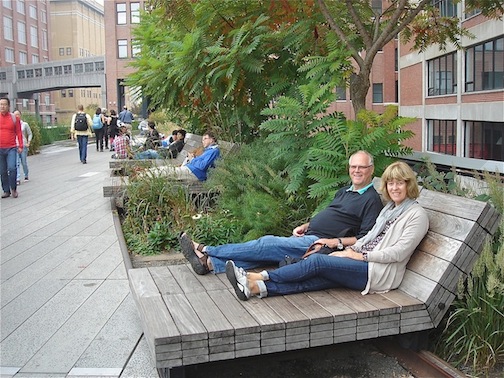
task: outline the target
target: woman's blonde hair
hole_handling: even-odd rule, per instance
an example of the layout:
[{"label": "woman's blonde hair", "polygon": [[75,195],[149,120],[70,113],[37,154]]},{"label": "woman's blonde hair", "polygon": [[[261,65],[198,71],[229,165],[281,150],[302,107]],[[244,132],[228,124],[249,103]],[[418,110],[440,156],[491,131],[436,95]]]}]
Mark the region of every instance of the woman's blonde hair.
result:
[{"label": "woman's blonde hair", "polygon": [[380,188],[382,195],[387,201],[391,200],[387,190],[387,182],[394,180],[398,180],[405,181],[407,186],[407,197],[411,199],[416,199],[419,195],[420,191],[417,183],[415,174],[409,165],[401,161],[398,161],[391,164],[387,167],[382,175]]}]

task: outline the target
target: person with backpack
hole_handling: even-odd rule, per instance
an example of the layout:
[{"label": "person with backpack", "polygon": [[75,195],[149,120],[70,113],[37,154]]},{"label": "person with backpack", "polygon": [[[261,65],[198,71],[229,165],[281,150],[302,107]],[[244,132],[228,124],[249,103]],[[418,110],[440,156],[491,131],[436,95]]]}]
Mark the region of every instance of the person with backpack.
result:
[{"label": "person with backpack", "polygon": [[104,138],[104,129],[102,112],[101,108],[97,108],[94,117],[93,115],[92,124],[93,132],[95,133],[96,143],[96,147],[97,151],[103,152]]},{"label": "person with backpack", "polygon": [[10,112],[10,100],[5,96],[0,99],[0,163],[1,183],[3,191],[1,197],[6,198],[12,196],[14,199],[18,197],[16,178],[17,174],[17,155],[23,151],[23,142],[20,119]]},{"label": "person with backpack", "polygon": [[88,139],[92,134],[92,127],[93,123],[91,117],[85,113],[83,105],[78,105],[78,112],[72,116],[71,125],[71,139],[73,140],[77,139],[79,148],[79,155],[81,163],[86,164],[87,162],[87,149]]}]

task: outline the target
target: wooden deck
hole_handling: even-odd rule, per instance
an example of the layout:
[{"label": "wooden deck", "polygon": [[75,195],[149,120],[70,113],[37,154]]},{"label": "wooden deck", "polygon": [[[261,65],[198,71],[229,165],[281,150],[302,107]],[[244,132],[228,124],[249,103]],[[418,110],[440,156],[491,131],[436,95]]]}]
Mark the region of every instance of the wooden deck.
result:
[{"label": "wooden deck", "polygon": [[180,373],[184,366],[208,362],[332,344],[431,329],[438,325],[454,299],[458,280],[470,271],[483,247],[485,236],[492,235],[497,229],[500,216],[492,207],[485,203],[426,190],[422,190],[419,202],[427,210],[430,220],[429,232],[410,260],[406,274],[399,288],[387,293],[362,296],[359,292],[346,289],[336,289],[260,299],[252,298],[245,303],[237,299],[225,275],[197,276],[188,265],[129,269],[130,287],[139,311],[145,335],[158,370],[164,377]]}]

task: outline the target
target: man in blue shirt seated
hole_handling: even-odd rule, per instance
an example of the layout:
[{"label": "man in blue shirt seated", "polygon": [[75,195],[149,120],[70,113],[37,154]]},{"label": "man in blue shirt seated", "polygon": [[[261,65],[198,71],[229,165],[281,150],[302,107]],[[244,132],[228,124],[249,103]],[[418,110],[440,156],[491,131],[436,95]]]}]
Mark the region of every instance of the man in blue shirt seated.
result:
[{"label": "man in blue shirt seated", "polygon": [[220,152],[215,135],[211,132],[207,132],[203,135],[202,142],[204,150],[201,155],[197,156],[190,154],[182,166],[178,167],[168,166],[164,166],[152,168],[149,171],[156,175],[171,177],[181,180],[196,181],[205,181],[207,178],[207,172],[210,167],[214,167],[215,160],[220,156]]}]

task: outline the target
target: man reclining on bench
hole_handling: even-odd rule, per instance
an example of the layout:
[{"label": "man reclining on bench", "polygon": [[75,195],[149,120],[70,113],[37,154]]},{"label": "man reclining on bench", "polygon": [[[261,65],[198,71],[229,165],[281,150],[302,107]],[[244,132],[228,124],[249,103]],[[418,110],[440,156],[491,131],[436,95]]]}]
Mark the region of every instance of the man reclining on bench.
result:
[{"label": "man reclining on bench", "polygon": [[210,167],[214,167],[215,160],[220,156],[220,152],[216,136],[211,132],[209,131],[204,134],[203,133],[202,142],[204,150],[202,154],[196,157],[191,154],[188,155],[188,159],[180,167],[168,166],[163,166],[150,168],[149,171],[156,176],[162,176],[171,177],[179,180],[196,181],[205,181],[207,178],[207,172]]},{"label": "man reclining on bench", "polygon": [[230,259],[226,264],[226,274],[239,299],[247,300],[253,295],[262,298],[269,296],[282,295],[341,287],[362,291],[363,296],[368,293],[389,291],[398,287],[402,281],[409,259],[429,229],[429,221],[426,211],[414,200],[420,195],[414,172],[405,162],[394,162],[382,174],[381,190],[385,198],[390,201],[380,213],[374,226],[367,235],[360,239],[353,245],[341,251],[333,252],[328,255],[314,253],[303,259],[298,263],[282,267],[269,272],[265,270],[259,273],[249,272],[237,267]]},{"label": "man reclining on bench", "polygon": [[248,269],[280,263],[287,257],[300,259],[312,243],[318,243],[316,248],[325,245],[330,248],[343,250],[345,246],[352,245],[372,228],[379,213],[383,207],[381,200],[372,183],[372,176],[374,169],[372,156],[367,151],[358,151],[349,158],[349,174],[353,184],[340,189],[329,206],[313,217],[311,221],[295,228],[291,237],[284,237],[268,235],[245,243],[230,244],[213,247],[192,242],[188,235],[184,233],[180,236],[181,250],[197,274],[205,274],[211,271],[215,273],[221,273],[225,271],[226,260],[234,260],[238,266]]}]

